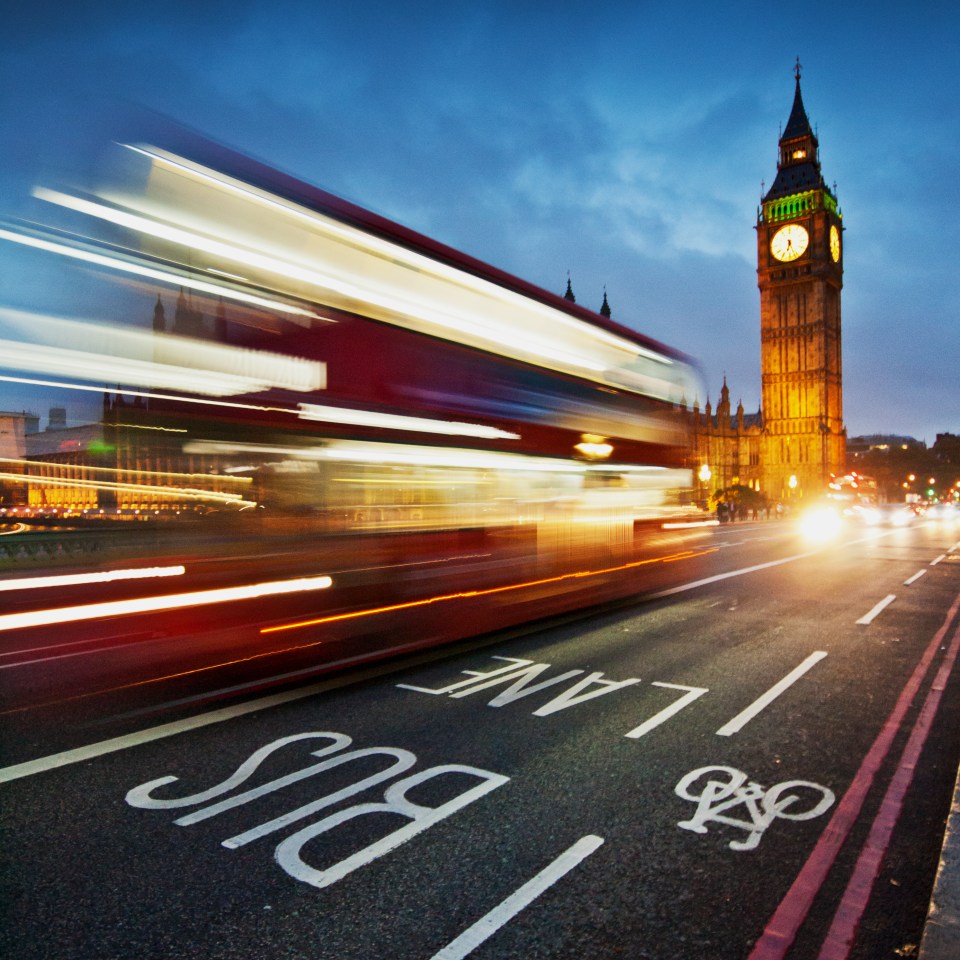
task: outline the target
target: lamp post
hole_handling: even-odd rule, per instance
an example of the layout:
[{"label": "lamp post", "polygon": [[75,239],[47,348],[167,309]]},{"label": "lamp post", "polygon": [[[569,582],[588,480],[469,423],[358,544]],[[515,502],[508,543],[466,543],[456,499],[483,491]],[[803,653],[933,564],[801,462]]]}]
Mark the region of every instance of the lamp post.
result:
[{"label": "lamp post", "polygon": [[828,424],[824,421],[820,421],[818,425],[821,437],[821,477],[820,475],[821,488],[826,484],[829,473],[829,469],[827,459],[827,436],[830,431]]},{"label": "lamp post", "polygon": [[709,503],[709,490],[708,485],[712,477],[712,472],[710,467],[705,461],[700,467],[697,474],[701,489],[699,491],[701,495],[698,499],[706,505]]}]

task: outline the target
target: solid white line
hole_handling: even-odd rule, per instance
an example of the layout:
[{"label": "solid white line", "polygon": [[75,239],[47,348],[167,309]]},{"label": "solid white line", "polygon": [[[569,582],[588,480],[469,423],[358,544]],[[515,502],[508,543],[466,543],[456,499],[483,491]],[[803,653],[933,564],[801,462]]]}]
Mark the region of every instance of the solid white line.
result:
[{"label": "solid white line", "polygon": [[[247,715],[253,713],[347,687],[360,682],[396,674],[399,668],[395,663],[387,662],[326,679],[304,687],[266,696],[213,711],[17,764],[0,769],[0,784],[95,758]],[[112,719],[124,719],[145,713],[191,703],[195,701],[241,691],[268,683],[315,673],[316,666],[221,689],[210,694],[200,694],[118,716]],[[407,663],[406,668],[433,662],[448,655],[450,651],[441,648],[423,652]],[[369,655],[364,655],[333,662],[329,666],[363,663]],[[371,656],[408,648],[385,648],[374,652]]]},{"label": "solid white line", "polygon": [[936,558],[932,562],[931,560],[930,566],[936,565],[946,558],[946,554],[942,554]]},{"label": "solid white line", "polygon": [[6,782],[92,759],[147,743],[221,722],[228,721],[250,713],[302,699],[344,685],[350,681],[337,679],[320,682],[308,687],[257,699],[203,714],[124,735],[0,769],[0,783]]},{"label": "solid white line", "polygon": [[865,615],[856,621],[857,624],[867,625],[871,623],[879,614],[885,608],[897,598],[891,593],[878,603]]},{"label": "solid white line", "polygon": [[818,662],[827,656],[827,651],[816,651],[809,656],[797,667],[744,710],[715,733],[720,736],[730,736],[737,732],[772,702]]},{"label": "solid white line", "polygon": [[[649,595],[649,599],[658,599],[673,595],[713,583],[785,564],[817,555],[821,551],[813,551],[792,556],[716,575],[663,590]],[[725,544],[714,544],[714,546],[721,546]]]},{"label": "solid white line", "polygon": [[539,873],[432,957],[431,960],[461,960],[497,931],[542,893],[601,846],[604,841],[601,837],[589,835],[582,838]]},{"label": "solid white line", "polygon": [[[714,583],[805,559],[819,555],[822,551],[818,549],[728,572],[680,585],[650,594],[645,599],[660,599]],[[842,546],[846,547],[868,542],[873,542],[883,537],[890,536],[893,532],[887,533],[874,534],[846,542]],[[720,542],[710,544],[716,547],[740,545],[735,542]]]},{"label": "solid white line", "polygon": [[926,569],[922,569],[903,582],[905,586],[906,585],[910,585],[917,581],[921,577],[927,572]]},{"label": "solid white line", "polygon": [[[181,733],[228,720],[277,705],[294,701],[344,686],[367,677],[377,677],[397,670],[395,664],[382,667],[374,667],[354,678],[346,677],[321,682],[302,689],[270,696],[184,720],[149,729],[0,769],[0,783],[36,774]],[[651,595],[651,599],[668,596],[708,584],[816,555],[819,551],[806,553],[697,581]],[[330,666],[360,662],[368,657],[349,657]],[[164,706],[185,704],[207,696],[197,695]],[[218,692],[238,692],[255,684],[252,682]],[[292,679],[299,675],[314,672],[314,667],[282,676]],[[428,661],[443,655],[443,650],[424,655]],[[876,537],[851,541],[850,546]],[[955,547],[960,549],[960,541]]]}]

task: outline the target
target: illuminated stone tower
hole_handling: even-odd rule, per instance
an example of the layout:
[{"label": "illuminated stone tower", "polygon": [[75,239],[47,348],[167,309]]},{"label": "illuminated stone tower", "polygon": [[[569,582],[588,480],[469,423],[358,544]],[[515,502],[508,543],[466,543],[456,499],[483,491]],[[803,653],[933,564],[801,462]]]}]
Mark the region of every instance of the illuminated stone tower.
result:
[{"label": "illuminated stone tower", "polygon": [[818,141],[805,112],[800,89],[800,64],[797,60],[795,98],[787,124],[780,138],[776,179],[763,197],[757,220],[758,273],[761,307],[761,343],[764,491],[769,498],[785,500],[814,496],[823,490],[830,473],[842,474],[845,464],[845,432],[842,419],[841,298],[843,266],[842,215],[834,193],[826,187],[821,172]]}]

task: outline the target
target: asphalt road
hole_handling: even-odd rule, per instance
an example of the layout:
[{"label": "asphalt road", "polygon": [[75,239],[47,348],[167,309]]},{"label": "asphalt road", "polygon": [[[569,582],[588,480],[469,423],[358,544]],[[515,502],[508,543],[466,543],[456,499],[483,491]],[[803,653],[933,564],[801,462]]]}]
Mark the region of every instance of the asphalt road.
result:
[{"label": "asphalt road", "polygon": [[[103,695],[0,716],[6,766],[0,773],[2,868],[0,953],[17,958],[437,958],[774,958],[911,956],[920,937],[960,752],[960,529],[923,523],[903,530],[855,531],[823,548],[800,543],[785,523],[740,524],[676,536],[695,549],[683,560],[636,572],[632,602],[299,684],[293,681],[218,698],[171,681]],[[237,677],[209,671],[207,685],[236,686]]]}]

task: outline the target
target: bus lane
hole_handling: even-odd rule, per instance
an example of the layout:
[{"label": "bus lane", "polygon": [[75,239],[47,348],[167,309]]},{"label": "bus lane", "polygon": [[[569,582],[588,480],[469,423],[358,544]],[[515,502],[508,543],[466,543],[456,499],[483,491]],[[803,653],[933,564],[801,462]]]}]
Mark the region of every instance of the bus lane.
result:
[{"label": "bus lane", "polygon": [[[664,938],[673,937],[675,956],[745,957],[859,777],[855,766],[871,747],[866,733],[849,738],[855,756],[836,760],[811,747],[825,733],[814,724],[838,649],[812,647],[824,624],[810,624],[774,648],[745,642],[757,627],[742,593],[723,583],[640,610],[520,641],[390,678],[238,714],[233,723],[202,725],[150,742],[13,778],[2,785],[11,851],[5,881],[11,892],[19,957],[165,955],[188,943],[204,943],[206,956],[268,956],[280,942],[291,956],[343,957],[576,956],[661,956]],[[956,609],[911,665],[917,694],[928,695],[930,673],[950,683],[949,652]],[[845,622],[828,622],[837,644],[862,636],[853,598],[839,605]],[[679,667],[696,644],[711,652]],[[880,712],[864,726],[885,730]],[[736,616],[716,618],[718,602]]]}]

